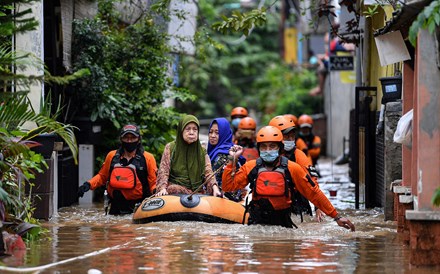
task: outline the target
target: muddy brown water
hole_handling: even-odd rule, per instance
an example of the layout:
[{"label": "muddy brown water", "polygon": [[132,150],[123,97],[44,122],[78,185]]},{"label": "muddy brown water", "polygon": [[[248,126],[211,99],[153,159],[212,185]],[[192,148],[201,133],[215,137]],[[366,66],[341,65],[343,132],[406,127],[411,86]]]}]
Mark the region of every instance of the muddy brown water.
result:
[{"label": "muddy brown water", "polygon": [[19,270],[37,273],[114,273],[291,273],[320,273],[324,272],[343,273],[439,273],[438,269],[426,268],[415,268],[410,266],[408,248],[397,235],[395,222],[383,222],[383,213],[379,210],[361,210],[343,209],[343,214],[356,224],[357,232],[350,232],[337,226],[335,222],[327,218],[323,223],[318,223],[309,218],[303,223],[299,223],[299,218],[293,217],[300,228],[296,229],[256,225],[252,226],[236,224],[215,224],[196,222],[161,222],[145,224],[132,224],[131,215],[123,216],[104,216],[101,204],[90,207],[72,207],[62,209],[55,218],[43,224],[49,231],[50,239],[32,244],[22,258],[13,257],[3,258],[0,269],[2,273]]},{"label": "muddy brown water", "polygon": [[[75,206],[61,209],[55,217],[43,224],[48,231],[48,238],[31,244],[26,251],[10,257],[0,258],[0,273],[161,273],[349,273],[440,273],[440,269],[427,267],[418,268],[411,266],[409,249],[396,232],[396,223],[392,221],[384,221],[383,209],[354,209],[354,184],[349,182],[347,165],[335,166],[329,161],[320,161],[320,187],[339,211],[356,225],[356,232],[351,232],[337,226],[335,222],[328,217],[321,224],[308,217],[302,224],[297,216],[293,217],[299,229],[290,229],[270,226],[189,222],[161,222],[145,224],[132,224],[131,215],[121,216],[105,216],[102,204]],[[338,190],[335,197],[330,196],[330,190]]]}]

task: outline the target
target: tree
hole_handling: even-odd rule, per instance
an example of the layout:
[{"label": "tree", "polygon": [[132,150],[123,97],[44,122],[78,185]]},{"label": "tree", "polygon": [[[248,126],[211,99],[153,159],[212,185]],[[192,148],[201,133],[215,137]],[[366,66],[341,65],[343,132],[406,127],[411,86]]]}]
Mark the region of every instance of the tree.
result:
[{"label": "tree", "polygon": [[203,117],[228,116],[231,109],[238,105],[254,108],[258,92],[253,85],[254,81],[264,75],[266,69],[272,65],[281,62],[278,52],[279,47],[278,40],[278,16],[276,12],[268,14],[267,25],[255,30],[250,36],[245,39],[234,33],[222,34],[217,32],[211,28],[212,24],[217,21],[221,14],[233,14],[237,12],[225,5],[227,1],[199,1],[199,15],[196,42],[196,56],[182,56],[180,71],[180,85],[195,92],[199,98],[196,104],[192,103],[179,105],[180,109],[186,111],[190,109],[197,115]]},{"label": "tree", "polygon": [[[182,86],[197,92],[199,99],[196,104],[179,105],[182,110],[192,109],[197,115],[204,117],[228,116],[231,109],[236,106],[244,106],[269,116],[286,113],[289,109],[288,104],[295,98],[301,98],[306,104],[291,105],[300,114],[316,107],[308,107],[306,103],[319,104],[319,99],[298,95],[308,86],[312,85],[316,78],[307,71],[285,66],[279,54],[279,26],[280,18],[277,1],[268,6],[262,8],[251,10],[243,8],[229,8],[228,1],[199,1],[199,9],[198,34],[196,42],[197,52],[195,56],[186,56],[182,58],[180,76]],[[289,89],[289,84],[283,85],[283,78],[287,73],[291,79],[308,79],[307,81],[297,80],[294,89]],[[223,17],[223,23],[217,21]],[[277,99],[265,101],[271,98]]]},{"label": "tree", "polygon": [[[49,74],[41,75],[29,75],[17,73],[18,69],[24,70],[29,67],[38,66],[43,66],[43,62],[29,53],[19,52],[12,47],[12,37],[17,34],[32,30],[39,24],[34,18],[28,16],[31,12],[31,8],[17,13],[13,6],[35,2],[31,0],[21,0],[13,1],[5,0],[0,5],[0,130],[0,210],[1,222],[10,217],[32,222],[38,222],[32,217],[33,209],[31,195],[32,184],[29,180],[34,179],[37,172],[42,172],[46,165],[42,156],[32,151],[30,147],[40,145],[31,139],[41,133],[56,133],[68,143],[76,160],[77,148],[75,137],[73,133],[73,127],[58,122],[51,114],[49,105],[44,111],[38,112],[33,109],[27,96],[31,84],[37,81],[52,81],[58,83],[65,83],[69,80],[74,79],[85,72],[80,70],[77,74],[67,77],[53,77]],[[37,125],[33,130],[24,130],[23,125],[27,122],[32,122]],[[30,187],[29,195],[25,195],[25,186]]]},{"label": "tree", "polygon": [[163,150],[165,144],[174,137],[173,130],[179,115],[172,108],[163,106],[165,99],[172,96],[180,100],[186,100],[192,98],[188,92],[173,86],[169,73],[170,62],[169,49],[167,45],[167,36],[155,22],[155,14],[152,8],[146,12],[133,24],[128,24],[121,21],[120,16],[109,0],[101,0],[99,4],[98,15],[94,19],[75,20],[74,25],[74,38],[73,47],[74,70],[89,68],[91,76],[82,79],[74,84],[75,100],[75,113],[90,117],[92,121],[100,120],[107,125],[103,130],[105,150],[116,145],[115,132],[119,132],[120,128],[126,123],[135,123],[140,126],[144,144],[148,150],[158,157]]}]

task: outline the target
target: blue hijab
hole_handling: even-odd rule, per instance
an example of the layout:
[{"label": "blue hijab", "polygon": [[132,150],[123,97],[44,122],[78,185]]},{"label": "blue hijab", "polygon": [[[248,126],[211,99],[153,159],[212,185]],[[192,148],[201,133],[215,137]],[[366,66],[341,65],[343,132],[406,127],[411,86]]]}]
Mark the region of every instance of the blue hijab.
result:
[{"label": "blue hijab", "polygon": [[223,118],[217,118],[212,121],[209,127],[209,131],[210,130],[213,124],[216,123],[218,124],[219,136],[219,140],[216,146],[211,145],[208,141],[208,149],[207,149],[209,157],[210,157],[211,161],[214,161],[216,157],[219,153],[228,155],[229,153],[229,149],[234,145],[232,141],[232,133],[229,122],[227,119],[222,117]]}]

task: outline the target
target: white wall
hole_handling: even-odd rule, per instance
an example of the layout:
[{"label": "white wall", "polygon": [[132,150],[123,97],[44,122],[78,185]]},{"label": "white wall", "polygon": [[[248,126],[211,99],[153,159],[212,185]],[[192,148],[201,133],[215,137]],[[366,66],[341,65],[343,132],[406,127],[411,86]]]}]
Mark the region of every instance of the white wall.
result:
[{"label": "white wall", "polygon": [[[340,74],[345,72],[333,71],[328,74],[326,86],[324,91],[325,111],[327,118],[327,155],[334,157],[340,156],[343,152],[343,136],[347,139],[349,138],[350,117],[350,110],[355,107],[355,83],[343,83],[340,79],[345,77]],[[346,144],[346,148],[348,148],[348,144]]]},{"label": "white wall", "polygon": [[[43,32],[44,28],[43,23],[43,1],[41,0],[40,2],[36,2],[32,4],[32,9],[33,13],[28,16],[33,17],[40,22],[39,26],[35,30],[16,35],[14,42],[15,47],[18,52],[28,52],[33,54],[35,58],[39,58],[40,60],[44,60],[44,45]],[[38,113],[40,108],[40,101],[42,97],[44,90],[44,85],[40,83],[34,83],[30,88],[30,92],[28,96],[31,101],[33,107]],[[35,75],[40,76],[44,74],[44,68],[42,62],[40,65],[27,67],[25,70],[17,70],[17,72],[29,75]],[[29,8],[29,5],[20,5],[17,10],[24,10]]]}]

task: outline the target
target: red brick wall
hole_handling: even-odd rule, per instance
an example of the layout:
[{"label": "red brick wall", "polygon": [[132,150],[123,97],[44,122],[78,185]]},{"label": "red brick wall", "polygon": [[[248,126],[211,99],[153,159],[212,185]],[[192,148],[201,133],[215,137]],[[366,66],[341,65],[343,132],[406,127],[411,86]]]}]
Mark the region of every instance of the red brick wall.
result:
[{"label": "red brick wall", "polygon": [[425,265],[440,265],[440,222],[428,221],[411,221],[409,225],[410,225],[410,245],[411,249],[410,260],[411,264],[418,266]]}]

